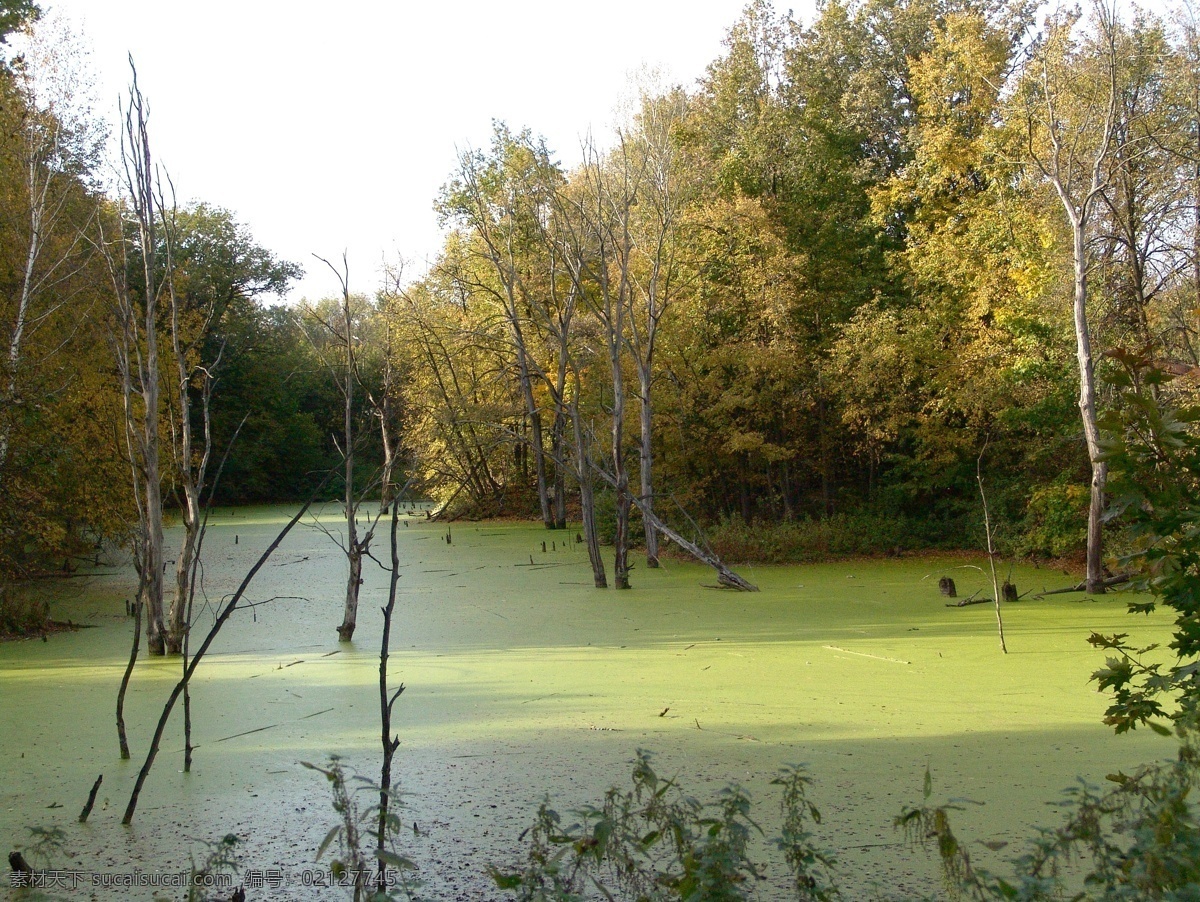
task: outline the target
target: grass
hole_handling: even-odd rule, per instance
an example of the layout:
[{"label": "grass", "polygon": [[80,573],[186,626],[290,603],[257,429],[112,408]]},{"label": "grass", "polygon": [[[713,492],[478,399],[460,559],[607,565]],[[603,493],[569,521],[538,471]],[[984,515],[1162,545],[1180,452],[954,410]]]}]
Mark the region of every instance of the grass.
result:
[{"label": "grass", "polygon": [[[1148,643],[1168,636],[1169,618],[1129,619],[1121,597],[1056,596],[1006,607],[1007,656],[1000,654],[991,607],[945,608],[937,577],[952,575],[964,596],[985,585],[980,560],[939,558],[748,568],[761,593],[745,595],[703,588],[714,580],[705,568],[670,562],[660,571],[635,568],[631,592],[592,590],[585,552],[565,534],[510,523],[454,524],[448,546],[444,526],[415,518],[401,531],[403,574],[393,636],[392,673],[409,686],[397,707],[405,817],[417,825],[406,853],[421,863],[431,898],[491,898],[483,866],[507,861],[545,792],[564,806],[590,801],[626,775],[636,747],[653,749],[658,771],[702,795],[732,779],[745,783],[767,813],[777,797],[767,783],[784,763],[806,762],[817,782],[811,796],[825,816],[825,837],[864,894],[873,882],[898,896],[936,889],[936,864],[906,851],[889,824],[904,803],[919,801],[925,765],[946,794],[972,797],[959,834],[998,845],[1015,841],[1055,815],[1046,805],[1079,773],[1090,779],[1171,753],[1172,744],[1153,736],[1115,737],[1099,723],[1106,701],[1087,684],[1101,657],[1083,641],[1090,631],[1134,631]],[[307,898],[299,879],[332,821],[323,786],[298,764],[336,753],[369,777],[378,766],[377,646],[387,574],[369,568],[354,644],[336,642],[345,572],[336,547],[315,529],[291,536],[251,591],[255,601],[280,598],[234,618],[198,674],[194,689],[197,765],[192,775],[180,774],[179,730],[164,747],[131,832],[116,827],[163,695],[177,675],[178,661],[142,659],[127,708],[134,762],[118,762],[112,708],[130,633],[123,606],[129,575],[100,578],[53,604],[52,616],[99,627],[41,642],[0,646],[0,836],[21,837],[27,825],[63,825],[78,868],[119,871],[137,864],[186,870],[188,852],[200,841],[238,832],[246,866],[287,872],[273,898]],[[206,555],[207,591],[214,602],[232,587],[285,518],[284,509],[223,510],[210,529]],[[1021,590],[1060,587],[1074,580],[1058,571],[1018,567],[1012,577]],[[100,803],[86,828],[72,823],[99,772],[106,774]],[[973,856],[987,862],[1016,850],[976,847]]]}]

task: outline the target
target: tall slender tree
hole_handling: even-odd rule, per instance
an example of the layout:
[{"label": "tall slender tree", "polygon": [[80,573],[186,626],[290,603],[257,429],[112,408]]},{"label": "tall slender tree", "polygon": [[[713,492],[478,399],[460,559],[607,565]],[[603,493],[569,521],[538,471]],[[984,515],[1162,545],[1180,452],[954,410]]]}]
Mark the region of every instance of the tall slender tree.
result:
[{"label": "tall slender tree", "polygon": [[1103,460],[1097,416],[1096,365],[1089,311],[1089,279],[1095,264],[1092,239],[1097,215],[1112,184],[1116,160],[1128,153],[1117,127],[1120,95],[1121,63],[1117,48],[1121,26],[1112,7],[1100,0],[1094,4],[1087,35],[1081,41],[1075,37],[1079,17],[1077,13],[1058,13],[1047,18],[1043,35],[1034,49],[1022,92],[1029,159],[1051,186],[1060,203],[1071,233],[1073,282],[1072,309],[1079,380],[1079,408],[1091,473],[1087,547],[1086,586],[1088,593],[1103,593],[1103,516],[1108,465]]},{"label": "tall slender tree", "polygon": [[166,627],[163,608],[164,564],[163,504],[160,465],[160,374],[158,326],[161,292],[165,279],[159,265],[156,187],[156,171],[150,149],[147,104],[138,84],[137,73],[131,57],[132,80],[123,113],[122,135],[123,185],[126,195],[117,210],[119,218],[108,233],[102,231],[98,245],[103,251],[113,291],[111,340],[124,401],[124,431],[138,516],[138,526],[134,543],[134,557],[139,576],[139,603],[144,606],[147,628],[147,645],[151,654],[162,655],[166,650]]},{"label": "tall slender tree", "polygon": [[359,595],[362,582],[363,559],[367,556],[379,515],[368,519],[366,526],[360,531],[358,520],[362,497],[356,486],[356,464],[361,443],[356,396],[361,379],[359,367],[359,308],[363,303],[351,294],[347,256],[343,254],[340,269],[324,257],[316,257],[336,275],[341,293],[333,303],[322,307],[307,307],[300,315],[321,333],[314,345],[328,347],[330,351],[326,364],[334,376],[342,403],[342,421],[339,445],[343,466],[343,515],[346,535],[338,540],[349,564],[342,622],[337,629],[341,641],[351,641],[356,630]]}]

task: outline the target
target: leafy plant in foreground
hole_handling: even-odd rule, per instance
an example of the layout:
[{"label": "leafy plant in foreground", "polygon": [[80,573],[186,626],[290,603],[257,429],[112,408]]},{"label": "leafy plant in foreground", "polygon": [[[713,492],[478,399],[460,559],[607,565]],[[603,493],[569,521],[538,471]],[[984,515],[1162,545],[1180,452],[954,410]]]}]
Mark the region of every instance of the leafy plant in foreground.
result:
[{"label": "leafy plant in foreground", "polygon": [[1123,368],[1112,376],[1122,402],[1101,420],[1107,435],[1103,455],[1109,466],[1111,500],[1105,517],[1124,525],[1133,547],[1117,560],[1122,569],[1131,574],[1130,588],[1153,595],[1154,601],[1129,603],[1129,612],[1150,614],[1160,603],[1176,611],[1174,635],[1169,647],[1177,657],[1173,664],[1152,660],[1158,645],[1140,647],[1129,641],[1129,633],[1090,636],[1091,644],[1114,653],[1092,679],[1114,695],[1104,721],[1121,733],[1143,724],[1167,736],[1170,732],[1161,719],[1193,718],[1200,706],[1200,439],[1195,425],[1200,419],[1200,408],[1189,406],[1175,408],[1166,402],[1168,375],[1155,366],[1147,354],[1113,352]]},{"label": "leafy plant in foreground", "polygon": [[[332,755],[327,769],[302,761],[302,766],[323,774],[331,785],[334,809],[340,822],[329,830],[318,849],[316,857],[319,861],[336,841],[339,854],[331,860],[332,877],[340,885],[352,887],[354,902],[381,902],[385,900],[416,899],[414,892],[418,882],[407,875],[417,867],[412,861],[392,850],[372,846],[372,831],[381,816],[379,803],[361,811],[356,797],[357,791],[366,791],[378,798],[394,795],[391,787],[385,791],[368,779],[357,775],[348,776],[339,756]],[[401,823],[394,804],[382,813],[386,835],[394,841],[399,836]],[[361,784],[352,791],[350,782]]]},{"label": "leafy plant in foreground", "polygon": [[1200,734],[1194,721],[1179,721],[1176,727],[1180,745],[1176,759],[1142,767],[1131,776],[1119,772],[1106,778],[1115,786],[1104,790],[1081,780],[1067,792],[1060,805],[1067,814],[1059,827],[1039,829],[1025,853],[1011,861],[1012,875],[1004,878],[972,866],[967,851],[951,830],[949,812],[956,808],[951,804],[930,808],[931,780],[926,774],[925,802],[920,808],[906,809],[896,821],[916,845],[936,845],[948,890],[954,898],[1035,902],[1064,899],[1103,902],[1122,900],[1200,900],[1200,809],[1194,797],[1200,782]]},{"label": "leafy plant in foreground", "polygon": [[[600,807],[587,806],[573,813],[576,820],[567,826],[548,800],[541,805],[530,834],[526,865],[520,871],[504,872],[492,867],[489,872],[499,887],[514,891],[520,900],[554,900],[558,902],[590,898],[645,900],[708,900],[722,902],[752,898],[755,883],[761,876],[747,849],[753,836],[763,832],[751,817],[751,801],[744,789],[733,784],[724,788],[713,803],[705,804],[685,794],[674,781],[663,779],[653,769],[650,752],[639,750],[634,764],[631,790],[609,789]],[[778,842],[791,868],[798,899],[827,900],[838,898],[837,891],[829,886],[827,870],[833,862],[812,844],[806,821],[819,822],[820,814],[805,796],[810,781],[799,767],[789,767],[773,782],[783,787],[784,831]]]}]

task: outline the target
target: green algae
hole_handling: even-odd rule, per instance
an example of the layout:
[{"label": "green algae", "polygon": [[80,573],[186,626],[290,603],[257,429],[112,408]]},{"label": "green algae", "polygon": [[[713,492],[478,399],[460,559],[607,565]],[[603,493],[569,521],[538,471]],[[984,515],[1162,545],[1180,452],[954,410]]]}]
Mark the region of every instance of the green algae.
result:
[{"label": "green algae", "polygon": [[[936,889],[936,865],[905,850],[889,823],[904,803],[917,800],[926,764],[946,793],[976,800],[962,815],[962,835],[994,844],[1016,842],[1055,816],[1045,805],[1079,773],[1096,782],[1106,773],[1169,754],[1172,745],[1154,736],[1115,737],[1099,722],[1107,701],[1087,683],[1101,656],[1084,641],[1090,632],[1134,631],[1148,642],[1167,637],[1171,620],[1162,614],[1131,622],[1122,596],[1060,595],[1005,607],[1009,655],[1001,655],[990,605],[948,609],[936,589],[939,575],[953,575],[963,595],[985,588],[979,560],[915,559],[751,568],[746,573],[763,591],[750,595],[712,589],[708,568],[668,561],[661,570],[634,569],[632,592],[594,591],[584,549],[567,533],[513,524],[452,524],[431,524],[419,513],[400,529],[402,576],[393,631],[391,672],[408,686],[396,709],[405,818],[417,824],[406,852],[420,862],[433,898],[491,898],[483,866],[511,859],[536,805],[548,791],[565,807],[598,798],[607,784],[623,781],[635,747],[655,750],[658,769],[700,795],[733,779],[753,790],[768,831],[776,802],[768,781],[782,763],[807,762],[817,782],[813,795],[853,888],[877,884],[896,897]],[[252,608],[233,617],[192,683],[197,764],[182,775],[181,726],[171,727],[132,829],[118,822],[163,699],[179,672],[179,661],[141,658],[126,705],[134,761],[118,761],[113,709],[132,624],[123,614],[130,576],[120,572],[64,586],[52,615],[95,627],[0,648],[0,835],[19,845],[26,826],[60,824],[69,832],[69,866],[89,871],[185,867],[197,842],[237,831],[245,840],[246,866],[285,874],[270,898],[308,898],[299,880],[332,820],[324,784],[298,764],[338,753],[369,778],[378,768],[377,644],[388,577],[379,567],[367,568],[355,643],[336,642],[346,568],[330,538],[313,528],[292,534],[250,589]],[[208,532],[200,631],[289,514],[281,508],[220,511]],[[1011,577],[1023,592],[1072,582],[1060,572],[1018,566]],[[97,773],[106,775],[100,801],[87,826],[73,823]],[[993,863],[998,855],[978,845],[972,856]]]}]

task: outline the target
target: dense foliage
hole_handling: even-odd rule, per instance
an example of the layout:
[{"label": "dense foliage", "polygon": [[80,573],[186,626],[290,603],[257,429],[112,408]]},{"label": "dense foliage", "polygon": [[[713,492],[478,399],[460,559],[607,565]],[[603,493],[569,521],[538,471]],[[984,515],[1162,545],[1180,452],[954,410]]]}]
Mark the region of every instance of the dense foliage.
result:
[{"label": "dense foliage", "polygon": [[[756,0],[730,28],[724,50],[693,87],[641,82],[629,114],[612,138],[567,167],[531,132],[497,123],[490,146],[462,153],[436,203],[446,227],[445,245],[428,274],[414,282],[398,277],[354,304],[355,411],[364,487],[381,461],[399,461],[419,491],[465,513],[540,516],[553,529],[581,517],[607,539],[643,537],[654,565],[652,514],[691,535],[698,522],[728,556],[778,560],[978,542],[977,457],[987,444],[987,479],[1001,543],[1015,553],[1054,557],[1078,555],[1087,537],[1088,482],[1099,462],[1083,440],[1078,402],[1081,374],[1113,368],[1079,357],[1081,334],[1101,352],[1138,346],[1161,367],[1184,374],[1196,367],[1199,73],[1200,42],[1190,19],[1042,16],[1029,3],[872,0],[828,2],[805,24]],[[100,251],[125,234],[125,287],[138,293],[140,264],[125,203],[100,192],[97,119],[80,101],[78,61],[24,2],[0,7],[7,45],[33,29],[0,75],[0,302],[5,338],[0,435],[0,568],[10,573],[38,571],[134,529],[121,388],[113,373],[113,274]],[[198,437],[202,391],[212,389],[212,454],[232,446],[215,496],[228,504],[300,498],[344,453],[343,401],[320,327],[322,301],[301,309],[266,306],[299,270],[262,249],[230,213],[205,202],[182,209],[160,202],[155,262],[182,303],[185,367]],[[163,352],[162,477],[167,505],[181,502],[173,411],[180,401],[172,356]],[[1084,324],[1071,312],[1081,264],[1087,280]],[[1123,395],[1100,384],[1097,408],[1119,411]],[[158,323],[166,349],[172,328],[164,311]],[[1071,236],[1081,210],[1082,247]]]},{"label": "dense foliage", "polygon": [[[906,548],[915,534],[889,528],[906,515],[920,521],[922,544],[973,542],[980,529],[974,465],[984,443],[1003,542],[1017,553],[1058,557],[1080,553],[1087,533],[1089,453],[1082,439],[1071,225],[1052,186],[1092,166],[1099,174],[1086,225],[1087,338],[1101,350],[1146,343],[1160,360],[1183,371],[1197,365],[1192,339],[1197,286],[1195,130],[1196,39],[1193,26],[1140,14],[1131,22],[1050,17],[1039,34],[1029,5],[869,1],[825,4],[809,26],[779,15],[765,2],[750,3],[696,89],[641,84],[637,106],[608,151],[594,150],[578,168],[564,168],[534,135],[497,125],[491,147],[462,155],[440,202],[450,230],[442,257],[427,279],[385,296],[384,312],[399,321],[410,377],[403,387],[414,465],[437,497],[488,512],[543,483],[551,505],[586,457],[608,472],[603,491],[614,491],[624,456],[641,474],[640,495],[671,521],[683,510],[714,525],[730,553],[768,559]],[[589,449],[568,440],[575,413],[590,436]],[[841,541],[840,522],[856,523],[858,542]],[[1109,129],[1094,102],[1112,96]],[[548,458],[549,475],[535,473],[529,454]],[[621,415],[620,383],[638,417]],[[1120,402],[1101,389],[1101,410]],[[775,523],[795,524],[770,539]],[[623,451],[607,438],[622,431]]]}]

